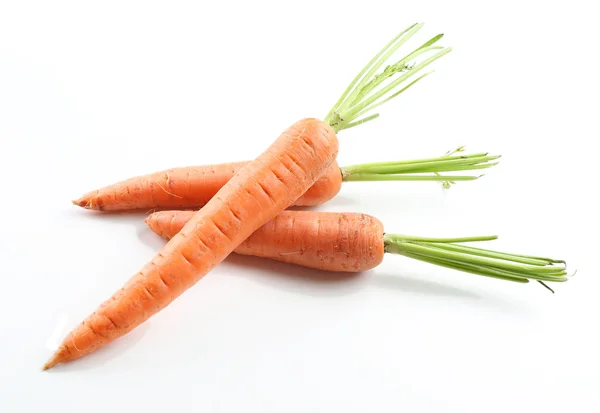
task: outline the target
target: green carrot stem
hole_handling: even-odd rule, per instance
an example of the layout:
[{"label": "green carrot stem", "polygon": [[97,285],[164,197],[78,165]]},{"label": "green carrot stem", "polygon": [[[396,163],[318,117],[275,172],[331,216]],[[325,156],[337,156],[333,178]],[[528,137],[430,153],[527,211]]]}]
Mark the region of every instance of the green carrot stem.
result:
[{"label": "green carrot stem", "polygon": [[495,240],[499,237],[497,235],[481,236],[462,237],[444,238],[432,238],[412,236],[396,234],[386,234],[387,239],[391,242],[397,242],[410,241],[419,242],[436,243],[443,244],[458,243],[471,242],[488,241]]},{"label": "green carrot stem", "polygon": [[366,182],[389,181],[424,181],[443,182],[470,181],[475,180],[481,177],[483,175],[477,176],[457,176],[435,175],[392,175],[370,174],[361,174],[357,175],[343,176],[342,180],[345,182]]},{"label": "green carrot stem", "polygon": [[[356,85],[363,77],[367,71],[373,67],[383,54],[387,51],[407,32],[417,26],[417,22],[395,36],[385,47],[380,50],[358,74],[350,84],[342,95],[336,103],[331,109],[325,118],[325,121],[329,121],[334,111],[338,109],[350,92],[354,90]],[[401,46],[403,44],[399,44],[392,52]],[[376,66],[375,70],[382,65],[380,64]]]},{"label": "green carrot stem", "polygon": [[376,174],[394,174],[406,172],[422,173],[431,172],[437,172],[458,170],[479,169],[495,165],[497,163],[486,163],[500,158],[497,156],[469,157],[471,156],[458,159],[447,160],[443,157],[439,158],[437,162],[428,162],[422,163],[414,162],[412,163],[392,164],[380,166],[370,166],[366,167],[359,165],[347,167],[344,168],[347,174],[373,173]]},{"label": "green carrot stem", "polygon": [[494,240],[496,236],[471,237],[459,238],[430,238],[409,236],[397,234],[384,234],[385,252],[402,255],[429,263],[470,273],[512,281],[525,282],[529,280],[536,280],[543,284],[543,281],[552,282],[563,282],[567,280],[566,265],[562,260],[500,252],[462,245],[456,243]]},{"label": "green carrot stem", "polygon": [[434,72],[432,71],[423,74],[414,80],[404,87],[380,101],[369,106],[365,106],[352,116],[359,117],[368,112],[371,111],[377,107],[382,105],[404,92],[421,80],[432,73]]},{"label": "green carrot stem", "polygon": [[451,245],[436,245],[440,248],[458,252],[463,252],[484,257],[508,260],[525,264],[544,266],[548,265],[554,262],[549,260],[544,259],[527,257],[519,255],[505,253],[467,246],[449,244]]},{"label": "green carrot stem", "polygon": [[400,35],[396,37],[397,40],[383,53],[380,52],[380,57],[378,57],[377,61],[373,63],[366,74],[361,78],[348,97],[348,98],[343,101],[338,108],[338,110],[342,110],[350,104],[355,101],[357,97],[363,89],[366,84],[374,77],[377,71],[390,57],[396,51],[419,31],[423,27],[423,23],[417,23],[402,31]]},{"label": "green carrot stem", "polygon": [[[339,115],[341,119],[353,119],[358,115],[363,114],[366,108],[372,109],[378,106],[377,101],[387,95],[405,81],[412,77],[419,71],[451,51],[452,49],[448,48],[437,52],[436,54],[415,65],[401,75],[395,80],[380,90],[377,91],[367,98],[350,106],[344,111],[340,111]],[[387,102],[388,98],[384,101]]]},{"label": "green carrot stem", "polygon": [[324,119],[336,132],[362,124],[376,118],[379,115],[368,115],[369,112],[405,91],[427,75],[422,73],[414,80],[407,82],[436,60],[451,51],[452,49],[434,45],[444,36],[440,34],[430,39],[394,63],[380,70],[391,57],[397,51],[422,28],[424,24],[420,23],[412,25],[397,35],[382,49],[377,53],[352,81]]},{"label": "green carrot stem", "polygon": [[349,129],[355,126],[361,125],[362,124],[379,117],[379,114],[377,113],[375,114],[374,114],[350,123],[346,125],[345,129]]},{"label": "green carrot stem", "polygon": [[461,262],[468,256],[468,263],[512,272],[523,275],[530,275],[526,278],[534,278],[534,276],[540,276],[542,280],[552,281],[556,268],[550,267],[528,266],[524,264],[515,263],[507,260],[495,260],[475,255],[455,252],[427,245],[415,243],[404,243],[402,247],[405,251],[420,253],[425,255],[429,253],[443,259]]},{"label": "green carrot stem", "polygon": [[478,154],[450,156],[446,155],[441,157],[409,161],[370,163],[349,166],[340,168],[344,182],[359,181],[427,181],[450,182],[475,180],[481,176],[456,175],[448,176],[439,173],[485,169],[495,166],[498,162],[490,162],[497,160],[500,156],[489,156],[483,152]]},{"label": "green carrot stem", "polygon": [[516,276],[500,271],[483,267],[479,267],[471,265],[458,263],[435,258],[424,255],[408,253],[404,254],[404,256],[439,266],[477,275],[495,278],[508,281],[523,283],[528,283],[529,279]]},{"label": "green carrot stem", "polygon": [[[440,157],[417,159],[413,160],[397,161],[392,161],[360,164],[355,166],[365,170],[374,167],[396,165],[408,164],[417,163],[419,164],[431,162],[438,162],[442,159],[446,160],[461,159],[468,157],[472,158],[476,158],[489,155],[486,153],[476,153],[469,155],[445,155]],[[353,166],[350,166],[346,168],[353,168]],[[462,146],[461,149],[462,152]]]}]

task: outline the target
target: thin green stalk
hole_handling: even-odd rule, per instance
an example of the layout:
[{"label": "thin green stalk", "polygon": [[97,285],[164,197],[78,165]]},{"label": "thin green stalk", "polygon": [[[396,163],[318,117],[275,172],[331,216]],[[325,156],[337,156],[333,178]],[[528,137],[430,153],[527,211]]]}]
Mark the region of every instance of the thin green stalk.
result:
[{"label": "thin green stalk", "polygon": [[392,175],[370,174],[362,174],[360,175],[351,175],[346,177],[342,177],[343,182],[367,182],[390,181],[403,181],[426,182],[444,182],[451,181],[455,182],[462,181],[471,181],[479,179],[483,175],[477,176],[457,176],[435,175]]},{"label": "thin green stalk", "polygon": [[392,242],[400,242],[407,241],[422,242],[444,244],[472,242],[489,241],[498,239],[498,236],[494,235],[484,236],[458,237],[448,238],[432,238],[412,236],[396,234],[387,234],[386,237]]},{"label": "thin green stalk", "polygon": [[457,243],[494,240],[497,236],[492,236],[457,238],[429,238],[409,236],[397,234],[384,234],[385,251],[445,267],[474,274],[512,281],[525,282],[529,280],[536,280],[549,289],[543,282],[562,282],[567,281],[566,264],[560,260],[531,256],[505,253],[462,245],[457,245]]},{"label": "thin green stalk", "polygon": [[[377,164],[366,167],[362,166],[353,166],[345,168],[349,174],[371,173],[380,174],[391,174],[407,172],[416,172],[420,173],[450,171],[461,169],[453,169],[459,167],[473,167],[478,166],[490,167],[496,163],[487,163],[499,159],[499,156],[483,156],[475,157],[467,156],[457,159],[445,159],[444,157],[438,158],[437,162],[433,161],[422,163],[417,162],[392,164],[378,166]],[[476,169],[474,168],[465,168],[468,169]]]},{"label": "thin green stalk", "polygon": [[404,30],[391,47],[370,67],[368,72],[364,75],[350,94],[348,98],[341,103],[338,109],[341,111],[350,104],[355,101],[356,98],[360,93],[363,88],[375,75],[377,71],[391,56],[395,52],[423,27],[423,23],[417,23]]},{"label": "thin green stalk", "polygon": [[359,168],[362,170],[366,170],[373,167],[409,164],[418,163],[418,164],[430,162],[437,162],[441,159],[448,160],[459,159],[464,158],[468,156],[472,158],[480,157],[489,155],[486,153],[476,153],[469,155],[445,155],[441,157],[428,158],[412,160],[400,161],[392,161],[360,164],[360,165],[346,167],[346,169]]},{"label": "thin green stalk", "polygon": [[324,120],[329,123],[331,117],[333,113],[344,101],[347,96],[353,89],[358,82],[363,76],[388,49],[401,37],[407,32],[417,26],[417,22],[395,36],[385,47],[380,50],[358,74],[350,84],[342,95],[327,115]]},{"label": "thin green stalk", "polygon": [[457,245],[449,244],[451,245],[439,245],[438,243],[437,248],[447,249],[452,251],[463,252],[484,257],[508,260],[525,264],[540,266],[545,266],[555,261],[537,258],[526,257],[518,255],[505,253],[486,250],[469,246]]},{"label": "thin green stalk", "polygon": [[398,91],[377,103],[370,106],[365,107],[353,116],[355,117],[359,117],[377,107],[382,105],[396,97],[407,90],[421,80],[432,73],[434,72],[432,71],[424,74],[420,76]]},{"label": "thin green stalk", "polygon": [[370,163],[349,166],[341,168],[343,180],[347,182],[356,181],[431,181],[446,182],[475,180],[482,176],[457,175],[447,176],[439,173],[486,169],[494,166],[499,162],[491,162],[497,160],[500,156],[490,156],[484,153],[469,155],[445,155],[441,157],[409,161]]},{"label": "thin green stalk", "polygon": [[353,122],[346,125],[345,129],[349,129],[355,126],[358,126],[369,121],[379,117],[379,114],[378,113],[371,115]]},{"label": "thin green stalk", "polygon": [[[363,86],[359,94],[354,99],[358,101],[364,98],[389,78],[392,74],[396,73],[405,72],[411,68],[406,62],[428,52],[438,50],[442,50],[443,46],[432,46],[428,47],[417,49],[394,64],[387,66],[382,73],[374,76],[373,79]],[[430,40],[431,41],[441,39],[441,36],[436,36],[435,38]]]},{"label": "thin green stalk", "polygon": [[[411,25],[396,36],[382,49],[377,53],[352,81],[324,119],[336,132],[362,124],[376,118],[378,114],[368,115],[372,110],[402,93],[429,74],[418,73],[423,69],[450,51],[452,49],[434,45],[444,36],[440,34],[435,36],[407,54],[403,58],[380,70],[393,55],[397,51],[422,28],[424,24],[420,23]],[[416,79],[409,81],[418,74]]]},{"label": "thin green stalk", "polygon": [[340,118],[345,120],[354,118],[363,114],[367,111],[371,110],[388,101],[389,99],[382,100],[381,102],[376,102],[380,99],[387,95],[405,81],[412,77],[419,71],[451,51],[452,49],[448,48],[440,51],[434,55],[415,65],[409,70],[403,73],[400,77],[372,95],[365,99],[352,105],[348,108],[343,107],[339,114]]},{"label": "thin green stalk", "polygon": [[424,255],[408,253],[402,255],[414,259],[429,263],[434,265],[452,269],[463,272],[471,273],[471,274],[483,276],[509,281],[523,283],[528,283],[529,279],[516,276],[500,271],[492,269],[487,269],[487,268],[453,262],[434,258]]},{"label": "thin green stalk", "polygon": [[434,254],[438,257],[447,260],[461,262],[467,255],[470,264],[499,269],[501,270],[534,276],[548,277],[550,282],[556,277],[560,277],[567,274],[563,268],[559,268],[552,266],[534,266],[516,263],[512,260],[500,259],[492,259],[464,252],[460,253],[439,248],[421,243],[408,243],[403,245],[403,250],[422,254],[426,255],[430,253]]}]

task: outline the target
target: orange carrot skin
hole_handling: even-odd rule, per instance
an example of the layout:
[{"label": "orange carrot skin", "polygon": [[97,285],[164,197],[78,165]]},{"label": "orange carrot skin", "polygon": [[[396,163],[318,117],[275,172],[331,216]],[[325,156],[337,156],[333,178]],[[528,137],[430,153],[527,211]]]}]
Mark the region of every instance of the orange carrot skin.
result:
[{"label": "orange carrot skin", "polygon": [[342,185],[342,175],[341,170],[337,162],[335,160],[321,177],[292,205],[297,206],[313,206],[320,205],[330,200],[338,194]]},{"label": "orange carrot skin", "polygon": [[[237,173],[249,162],[235,162],[222,164],[175,168],[146,175],[131,178],[85,194],[72,203],[87,209],[105,211],[122,211],[142,209],[198,209],[203,206]],[[333,198],[340,190],[342,182],[342,176],[338,164],[334,161],[325,172],[293,205],[298,206],[312,206],[321,204]]]},{"label": "orange carrot skin", "polygon": [[[384,256],[383,225],[379,220],[369,215],[357,213],[339,213],[300,211],[284,211],[268,223],[262,226],[233,251],[238,254],[256,256],[327,271],[350,272],[362,272],[378,266],[382,261]],[[177,234],[194,215],[194,211],[160,211],[147,216],[146,222],[153,231],[166,239],[170,239]]]},{"label": "orange carrot skin", "polygon": [[179,233],[174,236],[159,253],[110,298],[100,305],[96,311],[70,332],[54,355],[43,368],[50,368],[56,364],[76,359],[93,351],[130,331],[165,307],[206,274],[256,230],[274,218],[304,193],[324,172],[337,156],[338,146],[336,134],[330,126],[317,119],[303,119],[290,127],[262,154],[239,171],[202,209],[195,213]]}]

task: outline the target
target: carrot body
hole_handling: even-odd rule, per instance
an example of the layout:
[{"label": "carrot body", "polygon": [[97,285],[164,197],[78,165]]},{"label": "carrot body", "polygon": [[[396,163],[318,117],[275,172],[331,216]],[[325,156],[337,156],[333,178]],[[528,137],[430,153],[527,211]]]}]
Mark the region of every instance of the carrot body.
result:
[{"label": "carrot body", "polygon": [[[235,162],[222,164],[175,168],[129,179],[87,193],[72,203],[84,208],[103,211],[119,211],[141,209],[198,209],[203,206],[237,173],[249,162]],[[342,182],[341,170],[335,160],[325,172],[293,205],[300,206],[311,206],[321,204],[331,199],[339,192]]]},{"label": "carrot body", "polygon": [[49,368],[58,363],[76,359],[127,333],[165,307],[219,263],[257,229],[268,222],[299,198],[324,172],[337,156],[338,146],[336,134],[330,126],[318,119],[304,119],[291,126],[263,153],[255,160],[248,163],[207,202],[206,206],[192,216],[179,233],[172,238],[163,249],[118,291],[72,331],[44,367]]},{"label": "carrot body", "polygon": [[[260,228],[233,251],[239,254],[256,256],[327,271],[348,272],[360,272],[379,266],[385,253],[403,255],[409,258],[460,271],[513,282],[526,283],[532,280],[543,282],[567,282],[566,264],[563,260],[506,253],[467,246],[463,243],[494,240],[498,236],[485,236],[450,238],[433,238],[384,233],[383,226],[379,220],[368,215],[356,213],[330,213],[303,211],[285,211]],[[194,211],[160,211],[147,217],[146,222],[153,231],[167,239],[176,235],[194,215]]]},{"label": "carrot body", "polygon": [[[382,262],[384,254],[383,225],[379,220],[369,215],[357,213],[338,213],[295,211],[285,211],[257,230],[233,251],[238,254],[256,256],[328,271],[351,272],[361,272],[375,267]],[[146,223],[154,232],[167,239],[174,237],[194,215],[194,211],[160,211],[147,216]]]}]

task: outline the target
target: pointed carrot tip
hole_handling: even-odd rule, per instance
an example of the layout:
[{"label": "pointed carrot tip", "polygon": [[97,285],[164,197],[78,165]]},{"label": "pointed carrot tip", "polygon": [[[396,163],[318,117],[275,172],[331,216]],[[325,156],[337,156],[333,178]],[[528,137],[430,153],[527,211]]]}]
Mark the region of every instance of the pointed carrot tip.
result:
[{"label": "pointed carrot tip", "polygon": [[42,366],[42,371],[45,371],[51,368],[60,362],[60,361],[56,353]]},{"label": "pointed carrot tip", "polygon": [[99,208],[100,204],[96,202],[96,201],[93,196],[86,194],[79,198],[72,201],[73,204],[88,210],[102,210],[102,208]]},{"label": "pointed carrot tip", "polygon": [[85,208],[87,203],[84,198],[79,198],[77,199],[72,201],[73,204],[80,207],[84,207]]}]

